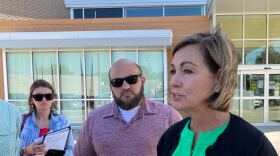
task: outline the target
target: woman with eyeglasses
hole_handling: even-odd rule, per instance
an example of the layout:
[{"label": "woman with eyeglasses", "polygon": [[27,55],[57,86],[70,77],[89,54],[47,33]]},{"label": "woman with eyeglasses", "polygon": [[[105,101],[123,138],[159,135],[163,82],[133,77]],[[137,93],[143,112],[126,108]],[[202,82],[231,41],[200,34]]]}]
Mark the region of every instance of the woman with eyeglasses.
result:
[{"label": "woman with eyeglasses", "polygon": [[[44,80],[37,80],[33,82],[30,88],[29,96],[28,100],[29,108],[29,113],[23,115],[21,131],[20,136],[20,145],[21,149],[20,153],[24,156],[35,155],[44,155],[46,152],[45,147],[47,146],[44,144],[42,144],[42,139],[41,139],[43,135],[49,132],[58,130],[69,126],[70,124],[68,120],[65,116],[56,113],[54,109],[54,89],[50,83]],[[73,155],[72,151],[74,144],[73,136],[71,132],[70,134],[65,148],[65,156],[69,156]]]}]

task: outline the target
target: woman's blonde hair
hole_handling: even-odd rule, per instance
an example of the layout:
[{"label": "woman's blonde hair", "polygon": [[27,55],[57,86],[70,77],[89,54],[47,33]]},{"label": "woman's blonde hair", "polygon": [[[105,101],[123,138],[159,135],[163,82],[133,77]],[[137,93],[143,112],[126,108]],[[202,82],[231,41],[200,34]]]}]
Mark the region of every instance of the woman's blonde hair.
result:
[{"label": "woman's blonde hair", "polygon": [[208,106],[216,110],[223,111],[229,111],[230,107],[231,107],[232,99],[236,85],[237,72],[238,62],[237,53],[235,48],[232,42],[226,36],[222,30],[220,25],[218,25],[211,34],[211,32],[197,33],[186,38],[176,45],[172,53],[173,58],[176,53],[180,49],[190,45],[195,45],[199,47],[201,51],[204,58],[205,63],[210,71],[218,76],[218,81],[215,86],[210,97],[208,99]]}]

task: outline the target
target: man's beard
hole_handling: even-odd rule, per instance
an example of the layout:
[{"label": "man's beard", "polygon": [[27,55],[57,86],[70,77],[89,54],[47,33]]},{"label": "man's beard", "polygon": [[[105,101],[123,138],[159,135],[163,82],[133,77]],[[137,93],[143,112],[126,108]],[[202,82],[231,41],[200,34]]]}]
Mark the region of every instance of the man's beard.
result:
[{"label": "man's beard", "polygon": [[115,103],[122,109],[125,110],[129,110],[136,107],[136,106],[140,105],[140,103],[144,96],[144,86],[142,85],[140,90],[139,93],[135,95],[135,97],[130,100],[126,102],[125,103],[122,99],[115,96],[114,93],[112,93],[114,98]]}]

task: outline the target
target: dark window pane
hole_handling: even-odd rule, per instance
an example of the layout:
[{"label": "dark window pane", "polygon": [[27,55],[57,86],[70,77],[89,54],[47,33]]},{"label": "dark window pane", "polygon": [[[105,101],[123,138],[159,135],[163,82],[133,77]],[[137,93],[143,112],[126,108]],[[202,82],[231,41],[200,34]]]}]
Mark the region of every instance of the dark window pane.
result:
[{"label": "dark window pane", "polygon": [[81,9],[74,9],[74,19],[82,19],[83,17],[83,10]]},{"label": "dark window pane", "polygon": [[95,18],[95,10],[93,9],[84,9],[84,18]]},{"label": "dark window pane", "polygon": [[201,6],[189,7],[179,7],[173,6],[175,7],[168,6],[170,7],[165,7],[165,16],[201,16],[202,14],[202,8]]},{"label": "dark window pane", "polygon": [[122,8],[103,8],[105,9],[101,8],[103,9],[95,9],[96,11],[96,18],[116,18],[123,17],[123,15]]},{"label": "dark window pane", "polygon": [[163,16],[163,8],[161,7],[154,7],[152,8],[126,8],[126,17],[156,17]]}]

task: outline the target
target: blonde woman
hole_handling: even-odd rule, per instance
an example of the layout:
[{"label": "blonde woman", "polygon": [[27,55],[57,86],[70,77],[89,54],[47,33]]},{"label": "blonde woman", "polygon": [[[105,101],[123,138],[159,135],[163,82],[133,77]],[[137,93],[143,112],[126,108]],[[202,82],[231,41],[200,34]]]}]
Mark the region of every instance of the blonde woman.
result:
[{"label": "blonde woman", "polygon": [[219,26],[213,33],[197,33],[185,39],[176,46],[173,51],[173,57],[171,67],[171,78],[170,83],[173,101],[172,106],[178,110],[188,113],[189,117],[177,123],[168,129],[161,138],[157,148],[158,156],[250,156],[276,156],[277,154],[275,150],[263,133],[253,126],[239,117],[229,112],[232,102],[233,93],[236,86],[237,68],[238,64],[236,51],[230,40],[225,37]]}]

